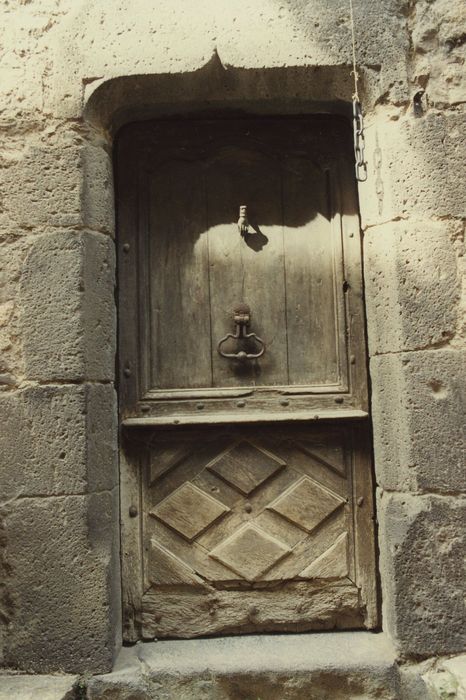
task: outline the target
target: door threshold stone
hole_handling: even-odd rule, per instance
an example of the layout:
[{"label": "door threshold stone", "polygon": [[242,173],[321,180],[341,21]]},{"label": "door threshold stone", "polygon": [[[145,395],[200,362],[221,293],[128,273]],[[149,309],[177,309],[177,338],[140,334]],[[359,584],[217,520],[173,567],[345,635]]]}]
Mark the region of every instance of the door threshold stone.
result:
[{"label": "door threshold stone", "polygon": [[93,677],[88,684],[88,696],[89,700],[239,700],[343,700],[372,698],[397,700],[401,697],[399,688],[400,682],[395,649],[384,634],[358,631],[291,635],[259,635],[139,643],[122,649],[112,673]]},{"label": "door threshold stone", "polygon": [[0,674],[0,700],[74,700],[78,697],[79,687],[79,679],[77,675],[37,675],[15,674]]}]

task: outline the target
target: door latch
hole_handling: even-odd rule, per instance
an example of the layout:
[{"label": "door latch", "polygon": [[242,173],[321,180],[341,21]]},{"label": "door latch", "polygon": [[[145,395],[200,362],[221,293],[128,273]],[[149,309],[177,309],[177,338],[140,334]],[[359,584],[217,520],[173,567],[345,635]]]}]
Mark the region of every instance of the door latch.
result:
[{"label": "door latch", "polygon": [[[229,333],[220,340],[217,346],[217,350],[222,357],[229,359],[236,359],[242,361],[252,359],[256,359],[262,356],[265,352],[266,347],[264,341],[255,334],[251,332],[247,332],[250,322],[251,315],[250,308],[247,304],[242,303],[237,305],[233,311],[233,316],[236,328],[234,333]],[[248,341],[252,340],[260,346],[257,352],[248,352],[244,349],[240,349],[236,352],[225,352],[221,349],[224,343],[231,338],[237,341],[241,348],[242,341]]]}]

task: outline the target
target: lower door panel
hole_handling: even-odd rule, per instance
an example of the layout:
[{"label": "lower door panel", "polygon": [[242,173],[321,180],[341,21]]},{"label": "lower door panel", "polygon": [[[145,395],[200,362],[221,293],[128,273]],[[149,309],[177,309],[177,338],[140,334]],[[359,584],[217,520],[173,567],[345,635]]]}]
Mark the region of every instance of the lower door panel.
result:
[{"label": "lower door panel", "polygon": [[[365,427],[299,426],[284,424],[271,427],[206,428],[147,431],[138,436],[134,468],[140,477],[140,594],[132,599],[134,618],[142,638],[185,638],[216,634],[373,627],[377,624],[370,450]],[[135,590],[134,580],[128,589]]]}]

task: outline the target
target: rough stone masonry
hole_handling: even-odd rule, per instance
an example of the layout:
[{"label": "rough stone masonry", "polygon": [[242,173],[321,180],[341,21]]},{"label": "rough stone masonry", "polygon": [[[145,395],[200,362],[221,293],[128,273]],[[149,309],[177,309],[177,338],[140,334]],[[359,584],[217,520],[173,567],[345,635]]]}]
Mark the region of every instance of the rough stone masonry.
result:
[{"label": "rough stone masonry", "polygon": [[[112,140],[119,126],[147,114],[175,114],[197,109],[239,107],[251,112],[286,113],[312,111],[312,103],[351,102],[351,32],[348,0],[152,0],[4,0],[1,10],[0,205],[0,351],[1,468],[0,505],[0,657],[6,670],[31,674],[105,674],[110,672],[121,645],[116,397],[113,383],[115,354],[114,263],[114,205],[112,179]],[[464,235],[466,212],[466,5],[445,0],[353,0],[357,59],[366,128],[368,179],[359,185],[370,362],[383,637],[397,658],[397,681],[376,673],[364,687],[347,679],[356,669],[342,670],[346,697],[444,697],[451,676],[450,697],[465,697],[460,662],[444,661],[466,648],[464,539],[466,517],[464,439],[465,316]],[[328,679],[313,688],[302,683],[302,673],[291,666],[283,671],[289,698],[334,696]],[[198,680],[193,698],[248,697],[243,686],[228,682],[223,690]],[[144,692],[126,687],[114,698],[175,697],[157,676]],[[78,687],[73,676],[68,683],[41,697],[72,697]],[[10,697],[28,697],[1,675]],[[105,697],[101,679],[88,689],[92,698]],[[271,688],[254,680],[258,698],[262,688]],[[374,668],[361,657],[359,669]],[[56,688],[47,676],[42,687]]]}]

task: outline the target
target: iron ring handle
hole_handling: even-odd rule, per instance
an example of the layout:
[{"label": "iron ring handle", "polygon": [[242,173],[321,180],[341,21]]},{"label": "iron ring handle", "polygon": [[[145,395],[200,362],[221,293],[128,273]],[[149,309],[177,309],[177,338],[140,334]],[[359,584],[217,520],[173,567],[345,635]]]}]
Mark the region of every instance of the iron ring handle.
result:
[{"label": "iron ring handle", "polygon": [[[221,356],[227,359],[237,359],[241,360],[252,359],[256,359],[264,355],[266,348],[265,342],[254,333],[243,333],[242,335],[229,333],[220,340],[217,346],[217,350]],[[247,353],[244,351],[240,351],[236,353],[227,353],[222,351],[220,346],[230,338],[237,339],[242,338],[247,339],[252,338],[262,346],[258,353]]]}]

